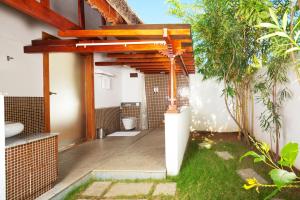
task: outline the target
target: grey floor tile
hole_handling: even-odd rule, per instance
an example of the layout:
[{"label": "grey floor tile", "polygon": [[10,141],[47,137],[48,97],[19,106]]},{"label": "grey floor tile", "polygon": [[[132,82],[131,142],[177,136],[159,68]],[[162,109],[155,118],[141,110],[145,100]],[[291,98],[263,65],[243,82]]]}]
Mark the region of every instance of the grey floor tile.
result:
[{"label": "grey floor tile", "polygon": [[111,182],[95,182],[91,184],[82,194],[82,195],[87,196],[94,196],[101,197],[103,195],[104,191],[108,189],[108,188],[111,184]]},{"label": "grey floor tile", "polygon": [[162,195],[175,196],[176,192],[176,183],[161,183],[157,185],[154,191],[153,196]]},{"label": "grey floor tile", "polygon": [[267,184],[267,181],[254,171],[253,169],[249,168],[247,169],[245,169],[237,170],[237,172],[241,177],[242,179],[246,181],[247,179],[251,178],[255,178],[258,182],[263,184]]},{"label": "grey floor tile", "polygon": [[146,195],[150,192],[153,185],[153,183],[116,183],[116,184],[112,186],[108,192],[103,196],[106,197],[110,197],[127,196]]}]

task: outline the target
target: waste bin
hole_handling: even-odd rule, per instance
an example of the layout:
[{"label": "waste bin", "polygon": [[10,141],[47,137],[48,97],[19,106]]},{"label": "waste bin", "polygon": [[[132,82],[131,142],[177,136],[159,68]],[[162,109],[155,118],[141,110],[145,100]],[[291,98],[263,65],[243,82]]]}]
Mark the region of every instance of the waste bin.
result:
[{"label": "waste bin", "polygon": [[103,128],[97,128],[97,139],[101,139],[105,138],[106,135]]}]

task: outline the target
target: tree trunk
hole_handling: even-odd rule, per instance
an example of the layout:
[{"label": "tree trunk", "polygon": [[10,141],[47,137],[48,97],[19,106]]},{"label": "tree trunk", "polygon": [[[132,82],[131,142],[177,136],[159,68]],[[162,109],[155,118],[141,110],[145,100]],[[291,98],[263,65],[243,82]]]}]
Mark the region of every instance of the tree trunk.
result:
[{"label": "tree trunk", "polygon": [[248,134],[241,124],[238,121],[234,116],[229,107],[228,102],[227,96],[225,93],[224,97],[226,108],[229,114],[239,128],[244,136],[244,138],[247,144],[250,144],[249,137],[248,139]]},{"label": "tree trunk", "polygon": [[[272,96],[273,106],[273,116],[277,116],[278,111],[277,110],[277,100],[276,102],[277,96],[277,85],[276,78],[273,84]],[[279,159],[279,134],[280,136],[279,130],[279,126],[276,120],[275,123],[275,141],[276,145],[275,156],[275,161],[277,162]]]}]

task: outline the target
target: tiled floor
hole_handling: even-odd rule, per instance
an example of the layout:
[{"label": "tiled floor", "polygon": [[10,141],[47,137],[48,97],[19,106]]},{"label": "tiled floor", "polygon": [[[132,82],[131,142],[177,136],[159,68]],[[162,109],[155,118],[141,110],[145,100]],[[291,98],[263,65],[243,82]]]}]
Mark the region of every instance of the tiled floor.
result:
[{"label": "tiled floor", "polygon": [[[133,137],[107,137],[102,140],[97,140],[85,143],[63,152],[59,154],[59,178],[58,182],[53,189],[48,192],[49,195],[59,192],[83,176],[94,170],[109,170],[114,171],[118,170],[139,171],[165,171],[164,142],[164,129],[155,129],[153,130],[144,131],[138,135]],[[44,197],[48,196],[46,193]]]}]

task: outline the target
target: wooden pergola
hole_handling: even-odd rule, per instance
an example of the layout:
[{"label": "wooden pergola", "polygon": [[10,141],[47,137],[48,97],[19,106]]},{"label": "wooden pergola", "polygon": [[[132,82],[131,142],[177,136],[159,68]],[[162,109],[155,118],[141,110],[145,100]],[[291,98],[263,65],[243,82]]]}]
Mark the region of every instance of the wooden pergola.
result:
[{"label": "wooden pergola", "polygon": [[69,52],[86,54],[87,53],[107,53],[108,57],[113,59],[113,61],[105,62],[99,61],[94,62],[96,66],[117,66],[124,65],[129,66],[147,74],[166,73],[170,73],[170,103],[168,112],[177,112],[176,99],[176,74],[181,73],[187,76],[195,71],[191,33],[190,25],[182,24],[175,24],[171,25],[163,24],[142,24],[138,25],[125,25],[103,26],[98,30],[62,30],[58,32],[59,36],[66,39],[33,40],[31,46],[24,46],[24,53],[31,53]]},{"label": "wooden pergola", "polygon": [[[84,56],[84,101],[86,113],[86,138],[89,140],[95,138],[94,88],[94,64],[97,66],[109,66],[124,65],[129,66],[147,74],[164,73],[168,73],[170,77],[169,88],[170,103],[168,112],[177,112],[176,99],[176,74],[179,73],[186,75],[195,71],[193,53],[191,31],[190,25],[180,24],[155,24],[151,25],[143,23],[134,12],[129,9],[124,10],[125,14],[120,14],[116,3],[115,7],[111,5],[112,0],[77,0],[78,7],[77,11],[78,15],[78,24],[76,24],[52,9],[49,0],[0,0],[3,3],[59,30],[58,35],[64,39],[59,39],[44,33],[42,39],[33,40],[30,46],[24,46],[24,53],[43,53],[43,75],[45,106],[44,104],[45,126],[45,131],[50,133],[50,101],[49,94],[50,90],[49,85],[49,53],[62,52],[79,53]],[[101,14],[103,22],[113,24],[110,26],[101,26],[99,30],[86,30],[85,25],[85,16],[84,1],[88,2],[91,7],[96,9]],[[113,61],[107,62],[97,61],[94,63],[93,53],[106,53]]]}]

